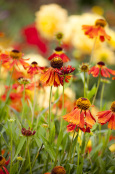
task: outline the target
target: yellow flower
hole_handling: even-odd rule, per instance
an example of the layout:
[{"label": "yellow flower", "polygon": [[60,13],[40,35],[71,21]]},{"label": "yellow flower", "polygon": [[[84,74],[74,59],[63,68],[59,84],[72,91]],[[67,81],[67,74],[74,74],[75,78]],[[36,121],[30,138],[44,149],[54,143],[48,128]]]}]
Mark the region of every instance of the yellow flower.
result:
[{"label": "yellow flower", "polygon": [[96,62],[94,63],[101,61],[102,61],[108,64],[115,64],[115,58],[114,53],[112,49],[106,46],[104,47],[103,47],[99,49],[95,50],[95,53],[93,57],[93,62]]},{"label": "yellow flower", "polygon": [[115,152],[115,144],[112,144],[109,148],[109,149],[111,152]]},{"label": "yellow flower", "polygon": [[105,14],[104,13],[104,11],[102,7],[98,6],[93,6],[91,10],[93,11],[91,12],[101,15]]},{"label": "yellow flower", "polygon": [[36,22],[36,26],[38,30],[39,32],[40,30],[41,35],[48,39],[53,39],[55,35],[57,32],[61,32],[63,29],[64,23],[66,22],[67,18],[67,11],[59,6],[60,5],[54,4],[48,4],[50,5],[45,5],[41,6],[39,11],[35,13],[36,17],[35,22]]},{"label": "yellow flower", "polygon": [[113,29],[108,29],[107,32],[111,37],[110,41],[108,41],[108,42],[113,49],[115,49],[115,31],[111,30]]}]

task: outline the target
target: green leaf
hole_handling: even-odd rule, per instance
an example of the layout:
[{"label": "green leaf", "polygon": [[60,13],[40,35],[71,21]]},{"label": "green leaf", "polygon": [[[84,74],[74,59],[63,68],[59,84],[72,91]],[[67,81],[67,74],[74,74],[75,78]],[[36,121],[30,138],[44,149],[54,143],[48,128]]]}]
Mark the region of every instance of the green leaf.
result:
[{"label": "green leaf", "polygon": [[87,98],[90,99],[93,97],[96,91],[96,86],[95,83],[91,90],[87,92]]},{"label": "green leaf", "polygon": [[22,137],[17,148],[17,150],[14,157],[13,161],[14,161],[20,152],[26,140],[26,137]]},{"label": "green leaf", "polygon": [[54,142],[53,141],[55,137],[55,125],[53,125],[53,128],[51,130],[49,140],[50,142]]},{"label": "green leaf", "polygon": [[38,147],[40,148],[42,144],[42,143],[38,137],[34,137],[34,141],[35,140]]},{"label": "green leaf", "polygon": [[57,143],[57,145],[58,149],[61,143],[63,138],[63,134],[62,130],[61,130],[58,136]]},{"label": "green leaf", "polygon": [[53,161],[55,160],[55,153],[53,148],[51,144],[49,144],[49,143],[46,139],[46,138],[41,135],[43,141],[44,147],[45,145],[45,149],[49,154],[50,156]]}]

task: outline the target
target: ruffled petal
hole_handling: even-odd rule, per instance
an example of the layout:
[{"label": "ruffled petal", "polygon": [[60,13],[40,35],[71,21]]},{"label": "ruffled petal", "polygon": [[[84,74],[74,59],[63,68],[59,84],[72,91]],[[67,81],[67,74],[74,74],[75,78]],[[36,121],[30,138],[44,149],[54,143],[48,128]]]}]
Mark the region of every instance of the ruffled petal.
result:
[{"label": "ruffled petal", "polygon": [[76,109],[68,114],[67,114],[64,116],[63,117],[66,121],[77,125],[80,123],[80,111],[77,107]]},{"label": "ruffled petal", "polygon": [[108,128],[113,129],[115,130],[115,113],[113,113],[108,124]]}]

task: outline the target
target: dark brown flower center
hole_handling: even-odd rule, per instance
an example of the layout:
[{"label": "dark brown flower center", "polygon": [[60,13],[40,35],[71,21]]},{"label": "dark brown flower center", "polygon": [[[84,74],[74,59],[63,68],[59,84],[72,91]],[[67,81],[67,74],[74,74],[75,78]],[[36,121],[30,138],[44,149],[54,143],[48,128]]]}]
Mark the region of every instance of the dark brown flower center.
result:
[{"label": "dark brown flower center", "polygon": [[59,57],[54,57],[51,61],[51,67],[60,69],[63,65],[63,62],[61,58]]},{"label": "dark brown flower center", "polygon": [[97,64],[101,66],[105,66],[105,63],[101,61],[97,63]]},{"label": "dark brown flower center", "polygon": [[55,51],[59,52],[63,50],[62,47],[57,47],[56,46]]},{"label": "dark brown flower center", "polygon": [[97,19],[95,23],[95,26],[105,27],[107,23],[106,22],[104,19]]},{"label": "dark brown flower center", "polygon": [[89,109],[89,108],[91,105],[90,101],[86,98],[79,98],[76,102],[77,107],[82,110],[86,110]]},{"label": "dark brown flower center", "polygon": [[33,61],[31,64],[32,67],[35,67],[39,64],[37,62]]},{"label": "dark brown flower center", "polygon": [[115,111],[115,100],[114,102],[112,102],[110,110],[111,109],[114,113]]},{"label": "dark brown flower center", "polygon": [[22,53],[20,51],[16,50],[12,50],[11,52],[10,50],[10,57],[12,57],[14,59],[20,59],[22,57]]}]

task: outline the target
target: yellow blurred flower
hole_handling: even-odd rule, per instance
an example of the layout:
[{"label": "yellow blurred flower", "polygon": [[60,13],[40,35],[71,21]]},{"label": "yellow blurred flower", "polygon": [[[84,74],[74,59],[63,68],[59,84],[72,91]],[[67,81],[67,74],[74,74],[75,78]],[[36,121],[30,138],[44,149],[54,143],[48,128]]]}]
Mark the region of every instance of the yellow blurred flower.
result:
[{"label": "yellow blurred flower", "polygon": [[106,46],[104,47],[103,47],[99,49],[95,50],[95,55],[94,53],[93,60],[91,61],[96,62],[102,61],[108,64],[115,64],[115,58],[114,51],[110,48]]},{"label": "yellow blurred flower", "polygon": [[60,5],[54,4],[48,4],[50,5],[45,5],[41,6],[39,11],[35,13],[36,17],[35,22],[36,22],[36,26],[38,30],[39,32],[40,30],[41,35],[48,39],[53,39],[55,35],[57,32],[61,32],[63,29],[64,23],[66,22],[67,18],[67,11],[59,6]]},{"label": "yellow blurred flower", "polygon": [[115,31],[111,30],[113,29],[108,29],[107,32],[111,37],[110,41],[108,41],[108,42],[113,49],[115,49]]},{"label": "yellow blurred flower", "polygon": [[115,152],[115,144],[112,144],[109,148],[109,149],[111,152]]},{"label": "yellow blurred flower", "polygon": [[92,143],[90,139],[87,144],[87,148],[88,148],[92,147]]},{"label": "yellow blurred flower", "polygon": [[98,6],[93,6],[91,10],[93,11],[91,12],[101,15],[105,14],[104,13],[104,11],[102,7]]}]

